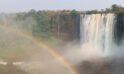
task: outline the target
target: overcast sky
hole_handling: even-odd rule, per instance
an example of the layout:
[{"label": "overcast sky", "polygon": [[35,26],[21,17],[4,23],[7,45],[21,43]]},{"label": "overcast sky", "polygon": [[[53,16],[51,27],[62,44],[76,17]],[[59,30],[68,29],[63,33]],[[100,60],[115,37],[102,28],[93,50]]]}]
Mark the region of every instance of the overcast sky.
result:
[{"label": "overcast sky", "polygon": [[109,7],[113,4],[118,4],[124,6],[124,0],[1,0],[0,3],[0,12],[16,12],[23,11],[27,11],[31,9],[42,10],[55,10],[60,9],[58,10],[66,9],[70,9],[83,10],[98,9],[103,9],[107,7]]}]

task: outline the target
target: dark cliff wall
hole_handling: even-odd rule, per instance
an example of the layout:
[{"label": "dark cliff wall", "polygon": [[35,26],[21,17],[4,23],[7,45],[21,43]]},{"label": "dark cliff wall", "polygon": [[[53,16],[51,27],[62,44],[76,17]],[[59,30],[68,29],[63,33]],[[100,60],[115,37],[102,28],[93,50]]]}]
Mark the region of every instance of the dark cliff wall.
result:
[{"label": "dark cliff wall", "polygon": [[67,41],[79,40],[80,38],[80,15],[78,14],[60,14],[53,16],[51,19],[51,31],[57,38],[62,40]]},{"label": "dark cliff wall", "polygon": [[114,38],[116,43],[119,44],[121,43],[124,37],[124,14],[122,13],[120,13],[116,15],[114,27]]}]

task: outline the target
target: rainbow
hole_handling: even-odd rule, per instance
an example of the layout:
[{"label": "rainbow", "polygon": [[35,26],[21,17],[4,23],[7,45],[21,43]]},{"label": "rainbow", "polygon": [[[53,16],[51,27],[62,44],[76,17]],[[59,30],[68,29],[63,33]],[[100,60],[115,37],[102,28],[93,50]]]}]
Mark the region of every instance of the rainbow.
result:
[{"label": "rainbow", "polygon": [[20,35],[25,37],[30,40],[39,47],[42,48],[47,49],[45,50],[49,50],[47,51],[51,54],[58,60],[62,63],[70,70],[72,74],[79,74],[75,67],[73,67],[75,66],[71,64],[61,53],[56,50],[58,49],[56,49],[48,44],[49,43],[42,42],[35,38],[29,33],[21,30],[19,29],[14,29],[11,27],[9,27],[5,25],[0,25],[0,28],[2,28],[6,30],[8,30],[14,32],[15,32]]}]

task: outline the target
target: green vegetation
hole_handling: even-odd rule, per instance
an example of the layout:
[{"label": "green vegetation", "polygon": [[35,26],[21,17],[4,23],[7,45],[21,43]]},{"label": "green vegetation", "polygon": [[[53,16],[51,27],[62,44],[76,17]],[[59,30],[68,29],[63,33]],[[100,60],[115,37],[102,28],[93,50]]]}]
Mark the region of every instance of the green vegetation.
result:
[{"label": "green vegetation", "polygon": [[[2,13],[0,15],[0,26],[3,25],[7,25],[7,27],[13,26],[12,27],[14,28],[11,28],[16,30],[16,28],[17,27],[18,27],[17,29],[20,30],[21,30],[27,33],[38,40],[38,41],[42,41],[51,44],[56,45],[62,42],[63,41],[74,40],[72,39],[78,38],[79,27],[80,23],[80,14],[89,14],[106,13],[124,13],[124,7],[115,4],[110,7],[111,8],[101,9],[100,11],[96,10],[84,11],[78,11],[74,9],[75,10],[67,10],[49,11],[37,11],[33,9],[32,9],[28,12],[22,12],[10,14],[6,14]],[[5,60],[9,60],[10,62],[10,58],[12,60],[24,59],[27,58],[34,53],[35,49],[41,49],[36,47],[38,46],[29,40],[29,43],[27,43],[27,45],[24,43],[28,42],[28,39],[25,37],[23,41],[23,38],[18,38],[18,36],[17,35],[9,36],[11,35],[9,34],[13,34],[8,31],[7,32],[8,35],[4,34],[4,30],[8,30],[9,28],[2,30],[2,28],[0,28],[1,41],[0,46],[0,58],[4,59]],[[0,64],[0,74],[9,74],[8,70],[8,66],[1,66]],[[17,70],[19,72],[13,71],[11,74],[28,74],[24,72],[24,73],[20,70],[19,71]],[[11,45],[10,47],[7,45]],[[18,69],[16,68],[12,67],[15,69]],[[10,36],[10,39],[8,39],[9,37]],[[13,39],[13,40],[11,39],[12,37]],[[19,37],[21,36],[20,34]],[[3,36],[3,40],[2,38]],[[17,46],[19,47],[16,47]]]},{"label": "green vegetation", "polygon": [[102,13],[124,13],[124,7],[123,7],[119,5],[114,4],[109,8],[99,10],[101,11],[97,10],[94,10],[86,11],[87,14],[91,14]]},{"label": "green vegetation", "polygon": [[[119,5],[114,4],[109,8],[98,10],[82,11],[78,11],[74,9],[72,10],[66,10],[50,11],[51,10],[44,11],[46,10],[41,11],[37,11],[33,9],[32,9],[28,12],[22,12],[10,14],[5,14],[1,13],[0,16],[0,24],[10,24],[14,25],[13,24],[17,26],[22,29],[31,34],[35,37],[43,38],[48,41],[49,41],[53,40],[57,38],[63,39],[65,37],[68,39],[72,37],[73,37],[72,33],[71,32],[73,31],[73,27],[76,27],[73,25],[77,25],[78,24],[74,22],[79,22],[77,21],[80,14],[89,14],[106,13],[124,13],[124,7],[123,7]],[[64,39],[65,41],[67,40],[65,39]]]},{"label": "green vegetation", "polygon": [[71,35],[75,32],[71,33],[72,32],[74,28],[72,27],[76,27],[74,26],[79,24],[75,22],[79,22],[77,16],[78,18],[80,14],[89,14],[106,13],[124,13],[124,7],[123,7],[119,5],[114,4],[109,8],[98,10],[82,11],[78,11],[74,9],[72,10],[66,10],[50,11],[51,10],[44,11],[46,10],[41,11],[37,11],[33,9],[32,9],[28,12],[22,12],[10,14],[0,14],[0,24],[10,24],[14,25],[13,24],[17,26],[22,29],[31,34],[35,37],[43,38],[48,41],[51,41],[53,38],[53,40],[57,38],[58,39],[62,39],[66,37],[68,39],[64,39],[65,41],[70,38],[70,40],[72,36],[73,38],[73,35]]},{"label": "green vegetation", "polygon": [[71,27],[73,22],[77,15],[81,13],[80,12],[75,10],[70,10],[54,11],[36,11],[32,9],[33,10],[28,11],[30,12],[16,13],[16,14],[14,18],[14,20],[19,26],[20,27],[25,30],[32,34],[32,35],[36,37],[40,37],[46,39],[48,42],[48,40],[52,41],[51,40],[56,38],[53,37],[55,37],[59,38],[60,36],[59,37],[58,32],[62,32],[60,33],[65,35],[66,33],[66,29],[68,30],[67,28],[70,24],[70,29]]}]

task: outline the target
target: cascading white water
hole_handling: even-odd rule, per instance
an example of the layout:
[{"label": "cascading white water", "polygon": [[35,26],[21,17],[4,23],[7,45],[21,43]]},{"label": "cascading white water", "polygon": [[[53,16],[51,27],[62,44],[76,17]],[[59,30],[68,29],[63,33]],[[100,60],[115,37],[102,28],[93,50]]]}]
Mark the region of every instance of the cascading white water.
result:
[{"label": "cascading white water", "polygon": [[[111,49],[112,43],[113,33],[113,29],[114,21],[113,21],[115,16],[113,15],[115,14],[88,14],[90,15],[86,14],[85,15],[81,15],[81,29],[80,27],[81,31],[81,43],[83,47],[83,50],[87,50],[89,51],[88,49],[90,48],[90,52],[93,52],[91,51],[95,52],[94,55],[101,53],[105,55],[108,55],[109,50]],[[92,56],[91,53],[90,55]]]}]

